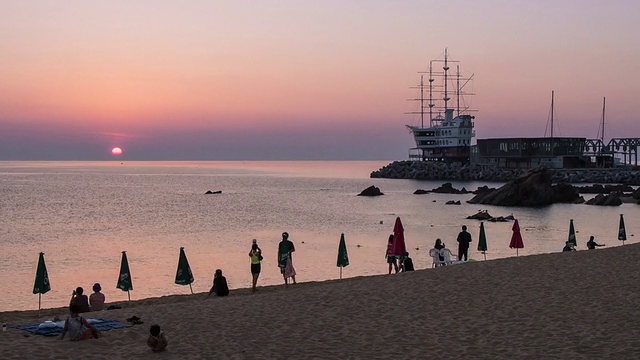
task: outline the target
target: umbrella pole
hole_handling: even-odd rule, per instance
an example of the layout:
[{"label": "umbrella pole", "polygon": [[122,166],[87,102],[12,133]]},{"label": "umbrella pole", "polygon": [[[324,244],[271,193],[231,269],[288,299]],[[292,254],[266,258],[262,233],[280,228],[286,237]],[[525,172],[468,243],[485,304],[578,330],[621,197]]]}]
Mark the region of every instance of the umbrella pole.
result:
[{"label": "umbrella pole", "polygon": [[340,279],[342,279],[342,267],[340,267]]},{"label": "umbrella pole", "polygon": [[191,294],[193,294],[192,286],[190,282],[189,287],[190,285]]},{"label": "umbrella pole", "polygon": [[486,262],[486,252],[483,252],[484,259]]},{"label": "umbrella pole", "polygon": [[128,295],[128,299],[130,302],[130,291],[129,290],[127,291]]},{"label": "umbrella pole", "polygon": [[38,309],[40,312],[41,308],[41,295],[43,294],[39,293],[39,307]]},{"label": "umbrella pole", "polygon": [[518,249],[516,247],[517,258],[519,256],[518,253]]}]

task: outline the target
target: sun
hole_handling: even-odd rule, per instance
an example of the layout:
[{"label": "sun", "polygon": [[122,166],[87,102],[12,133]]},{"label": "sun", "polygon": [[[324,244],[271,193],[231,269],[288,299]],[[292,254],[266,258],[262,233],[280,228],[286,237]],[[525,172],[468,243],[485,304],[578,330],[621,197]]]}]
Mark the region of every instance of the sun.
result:
[{"label": "sun", "polygon": [[119,147],[115,147],[111,149],[111,152],[113,156],[118,156],[122,155],[123,152],[121,148]]}]

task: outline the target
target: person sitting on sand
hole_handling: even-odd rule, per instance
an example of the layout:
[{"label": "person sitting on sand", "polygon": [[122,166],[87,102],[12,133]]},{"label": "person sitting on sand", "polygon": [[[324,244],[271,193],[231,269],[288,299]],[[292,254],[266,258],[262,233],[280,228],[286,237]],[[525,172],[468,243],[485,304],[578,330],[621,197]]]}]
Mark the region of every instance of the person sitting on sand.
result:
[{"label": "person sitting on sand", "polygon": [[214,274],[213,285],[209,292],[207,296],[208,298],[213,292],[217,296],[223,297],[229,295],[229,290],[226,278],[222,275],[222,271],[219,269],[217,269]]},{"label": "person sitting on sand", "polygon": [[387,248],[385,255],[388,265],[388,274],[391,274],[392,270],[392,268],[395,268],[395,273],[398,273],[399,270],[395,255],[393,255],[393,246],[394,236],[395,235],[391,234],[389,236]]},{"label": "person sitting on sand", "polygon": [[155,352],[159,352],[164,351],[168,343],[168,342],[164,334],[161,330],[159,325],[155,324],[150,327],[150,335],[147,340],[147,344],[151,349],[151,350]]},{"label": "person sitting on sand", "polygon": [[565,245],[562,251],[563,252],[567,252],[576,251],[575,249],[569,241],[567,241],[566,240]]},{"label": "person sitting on sand", "polygon": [[105,299],[105,295],[99,291],[101,291],[101,286],[98,282],[93,285],[93,289],[94,293],[90,295],[89,300],[91,311],[100,311],[104,309]]},{"label": "person sitting on sand", "polygon": [[64,340],[65,335],[69,332],[69,337],[71,341],[77,341],[100,337],[100,332],[84,318],[79,315],[79,307],[77,303],[72,303],[69,308],[70,312],[70,316],[66,319],[63,332],[61,336],[60,340]]},{"label": "person sitting on sand", "polygon": [[[444,248],[445,248],[445,244],[442,242],[440,238],[437,238],[435,242],[434,248],[438,250],[439,251]],[[444,259],[443,255],[439,255],[439,260],[443,263],[445,259]]]},{"label": "person sitting on sand", "polygon": [[596,247],[605,246],[605,244],[597,244],[594,239],[594,236],[590,236],[590,238],[588,242],[586,244],[588,249],[593,250],[591,249],[596,249]]},{"label": "person sitting on sand", "polygon": [[412,260],[409,256],[409,252],[405,252],[403,258],[404,259],[403,262],[402,270],[403,272],[410,271],[414,271],[414,268]]},{"label": "person sitting on sand", "polygon": [[83,289],[82,287],[78,287],[72,292],[72,296],[70,302],[70,306],[74,304],[78,304],[78,313],[82,313],[89,312],[91,311],[88,297],[85,295],[83,295]]}]

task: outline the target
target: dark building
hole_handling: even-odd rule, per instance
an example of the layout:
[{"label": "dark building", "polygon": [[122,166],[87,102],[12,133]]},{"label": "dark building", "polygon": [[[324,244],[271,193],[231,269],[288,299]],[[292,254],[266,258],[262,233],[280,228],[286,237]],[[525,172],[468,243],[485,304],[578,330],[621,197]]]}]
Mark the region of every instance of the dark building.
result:
[{"label": "dark building", "polygon": [[543,164],[552,168],[584,168],[590,166],[590,158],[584,155],[586,138],[562,137],[547,138],[508,138],[478,139],[476,146],[472,148],[471,158],[473,163],[494,165],[506,168],[531,168]]}]

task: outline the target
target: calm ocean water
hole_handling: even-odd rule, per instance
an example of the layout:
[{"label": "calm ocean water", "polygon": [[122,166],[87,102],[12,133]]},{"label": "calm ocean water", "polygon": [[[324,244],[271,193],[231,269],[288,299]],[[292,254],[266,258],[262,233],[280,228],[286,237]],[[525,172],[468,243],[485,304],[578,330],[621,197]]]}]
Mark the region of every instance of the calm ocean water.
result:
[{"label": "calm ocean water", "polygon": [[[629,236],[637,231],[640,206],[633,204],[611,207],[560,204],[542,208],[505,208],[465,204],[473,195],[412,195],[416,189],[430,189],[440,186],[442,182],[378,179],[369,179],[369,173],[385,165],[388,161],[359,162],[0,162],[0,311],[36,309],[38,298],[32,292],[39,251],[44,252],[52,290],[43,296],[43,307],[57,307],[67,305],[73,288],[81,286],[89,293],[93,282],[100,282],[108,302],[126,300],[128,295],[116,288],[121,252],[126,249],[133,280],[132,299],[189,293],[189,288],[174,284],[180,246],[184,247],[195,278],[193,290],[202,293],[210,288],[214,269],[221,268],[232,288],[251,287],[248,252],[253,238],[257,238],[265,259],[259,285],[282,283],[276,263],[277,244],[283,231],[287,231],[297,250],[294,256],[298,282],[334,279],[339,276],[336,260],[340,233],[345,234],[351,265],[343,270],[346,277],[386,273],[385,253],[387,237],[392,231],[396,215],[402,218],[408,248],[417,268],[430,267],[429,249],[438,237],[455,250],[455,238],[462,224],[467,224],[473,237],[471,258],[482,259],[476,250],[479,222],[464,218],[486,208],[494,216],[513,214],[519,220],[525,245],[520,254],[525,255],[560,251],[567,237],[570,219],[574,219],[579,249],[583,250],[589,235],[610,246],[622,245],[617,239],[619,214],[624,213]],[[512,223],[486,223],[490,259],[515,256],[515,251],[508,248]],[[358,192],[371,185],[377,185],[386,195],[374,198],[357,197]],[[453,186],[474,190],[485,183],[458,183]],[[461,206],[445,205],[446,200],[462,200]],[[207,190],[221,190],[223,194],[203,195]]]}]

